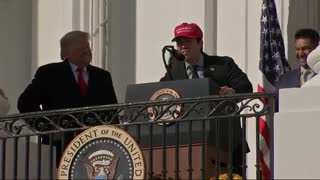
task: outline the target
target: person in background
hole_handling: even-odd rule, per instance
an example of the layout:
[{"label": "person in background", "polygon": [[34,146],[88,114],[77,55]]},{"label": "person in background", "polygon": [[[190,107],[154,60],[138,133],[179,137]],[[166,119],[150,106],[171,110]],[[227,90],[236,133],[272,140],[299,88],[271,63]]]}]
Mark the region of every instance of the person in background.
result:
[{"label": "person in background", "polygon": [[307,58],[310,52],[315,49],[318,45],[319,41],[319,35],[317,31],[313,29],[299,29],[295,34],[295,52],[299,67],[282,75],[280,78],[279,85],[279,89],[286,88],[298,88],[300,87],[314,76],[316,75],[316,71],[315,73],[308,65],[307,62]]},{"label": "person in background", "polygon": [[[187,79],[208,78],[216,82],[220,86],[219,93],[221,95],[231,95],[237,93],[251,93],[253,89],[252,85],[247,76],[236,64],[232,58],[227,56],[210,56],[203,52],[203,32],[197,24],[193,23],[183,23],[175,27],[173,42],[176,42],[177,51],[185,56],[184,61],[173,61],[171,70],[172,80],[168,72],[159,80],[162,81],[178,80]],[[242,168],[241,170],[243,154],[249,152],[249,148],[247,145],[246,152],[242,152],[242,143],[234,144],[233,155],[233,162],[234,172],[242,175]],[[237,138],[242,137],[240,121],[241,120],[237,119],[233,122],[234,134]]]},{"label": "person in background", "polygon": [[0,116],[7,114],[10,108],[10,105],[8,99],[5,95],[4,91],[1,89],[0,90]]}]

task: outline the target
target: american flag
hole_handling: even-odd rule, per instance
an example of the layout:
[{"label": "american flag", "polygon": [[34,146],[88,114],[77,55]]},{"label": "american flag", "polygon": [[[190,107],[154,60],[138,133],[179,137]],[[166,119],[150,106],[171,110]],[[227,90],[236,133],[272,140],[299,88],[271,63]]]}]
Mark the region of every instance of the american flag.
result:
[{"label": "american flag", "polygon": [[[281,75],[290,70],[290,67],[286,58],[285,55],[284,45],[282,35],[277,16],[276,6],[274,0],[263,0],[261,18],[260,25],[261,23],[260,40],[260,54],[259,69],[261,73],[261,79],[258,85],[258,92],[275,92],[277,86]],[[270,136],[268,123],[265,117],[260,117],[260,126],[259,130],[260,134],[260,159],[262,174],[262,179],[270,179]]]}]

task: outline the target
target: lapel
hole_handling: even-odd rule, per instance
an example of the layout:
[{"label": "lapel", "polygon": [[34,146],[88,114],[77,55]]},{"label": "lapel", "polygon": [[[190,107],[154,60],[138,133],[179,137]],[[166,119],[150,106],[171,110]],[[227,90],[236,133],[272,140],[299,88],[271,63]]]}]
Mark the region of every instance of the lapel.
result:
[{"label": "lapel", "polygon": [[95,72],[94,68],[90,65],[87,66],[88,78],[88,82],[87,89],[88,87],[87,92],[87,96],[91,94],[91,92],[94,88],[96,83],[95,80],[97,80],[97,76],[96,78],[97,74]]},{"label": "lapel", "polygon": [[215,65],[213,60],[209,60],[210,57],[207,54],[203,53],[204,59],[204,77],[208,77],[213,79],[214,78],[214,74],[216,70],[217,66],[216,68],[216,65]]},{"label": "lapel", "polygon": [[63,68],[65,75],[66,80],[69,82],[71,82],[72,85],[76,87],[78,86],[78,85],[73,72],[72,73],[72,69],[68,61],[66,60],[65,60],[61,63],[63,63]]},{"label": "lapel", "polygon": [[80,90],[78,84],[76,80],[73,71],[72,73],[72,69],[68,61],[66,60],[65,60],[61,63],[63,64],[62,68],[63,66],[63,73],[62,77],[67,84],[66,83],[67,88],[68,86],[72,92],[77,92],[77,95],[81,96],[80,95]]}]

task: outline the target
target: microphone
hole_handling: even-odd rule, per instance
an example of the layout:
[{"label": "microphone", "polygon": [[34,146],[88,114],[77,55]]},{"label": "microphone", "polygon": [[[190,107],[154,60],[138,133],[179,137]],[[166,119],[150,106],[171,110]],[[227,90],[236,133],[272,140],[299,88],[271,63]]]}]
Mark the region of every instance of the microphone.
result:
[{"label": "microphone", "polygon": [[169,53],[170,51],[171,56],[180,61],[183,61],[185,58],[186,57],[175,49],[174,50],[174,46],[170,45],[166,45],[168,46],[164,46],[163,50],[165,51],[166,49]]},{"label": "microphone", "polygon": [[[175,59],[180,60],[178,61],[183,61],[185,57],[180,53],[176,50],[175,51],[174,46],[170,45],[169,45],[162,47],[162,56],[163,62],[165,67],[170,80],[173,80],[173,76],[171,72],[172,65],[172,61]],[[167,63],[165,55],[166,51],[170,52],[171,56],[168,63]]]}]

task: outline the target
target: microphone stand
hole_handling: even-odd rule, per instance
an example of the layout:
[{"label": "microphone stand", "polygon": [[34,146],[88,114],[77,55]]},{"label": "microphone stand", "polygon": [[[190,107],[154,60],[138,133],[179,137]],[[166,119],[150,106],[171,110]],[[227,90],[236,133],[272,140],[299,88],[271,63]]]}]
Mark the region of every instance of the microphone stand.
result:
[{"label": "microphone stand", "polygon": [[171,72],[172,64],[172,58],[173,56],[172,51],[169,50],[169,51],[171,55],[169,60],[169,64],[167,64],[165,56],[166,49],[167,51],[170,48],[174,49],[173,48],[175,47],[171,46],[164,46],[162,50],[162,56],[163,62],[165,67],[170,80],[173,80],[173,77]]}]

